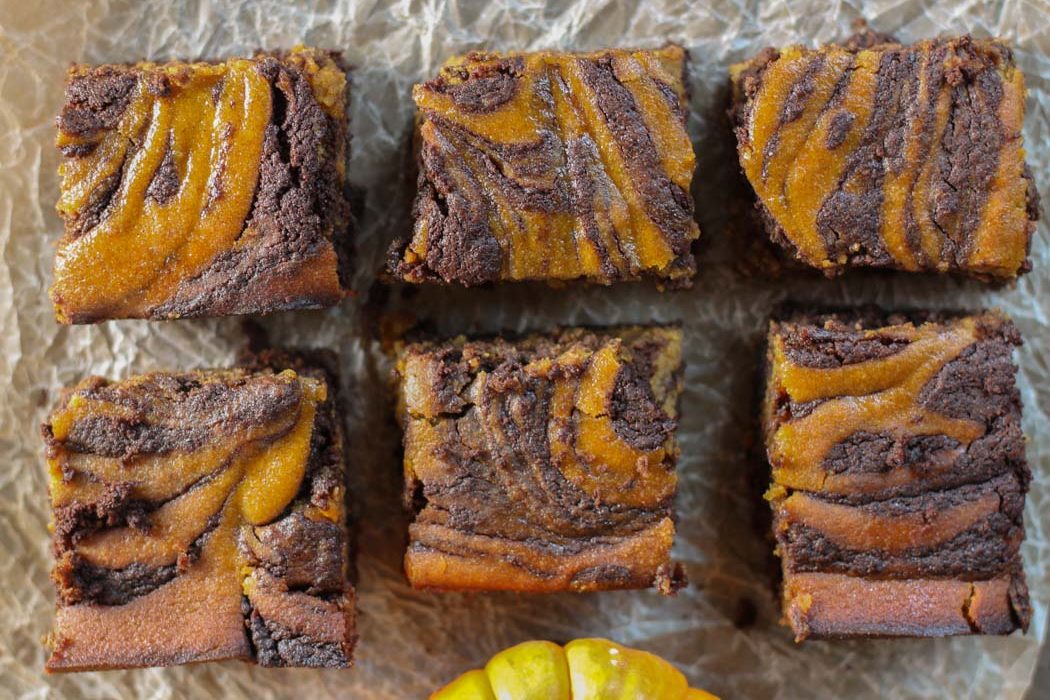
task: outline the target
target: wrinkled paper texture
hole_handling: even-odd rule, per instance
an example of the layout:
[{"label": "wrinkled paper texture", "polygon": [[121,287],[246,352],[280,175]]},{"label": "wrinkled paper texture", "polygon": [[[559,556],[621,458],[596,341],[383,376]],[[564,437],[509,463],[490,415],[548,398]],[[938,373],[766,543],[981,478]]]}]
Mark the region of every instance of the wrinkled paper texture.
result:
[{"label": "wrinkled paper texture", "polygon": [[[1032,248],[1033,270],[1012,289],[994,290],[973,282],[923,276],[851,274],[844,280],[749,277],[737,271],[748,203],[731,196],[740,172],[724,115],[728,66],[770,45],[827,42],[846,37],[863,4],[839,1],[661,0],[634,5],[612,1],[468,0],[261,2],[66,2],[62,0],[1,0],[0,10],[0,453],[0,696],[11,697],[419,698],[506,646],[531,638],[605,636],[664,655],[694,683],[727,698],[1021,697],[1029,684],[1046,628],[1050,585],[1050,244],[1044,224]],[[368,192],[357,240],[356,298],[330,311],[277,314],[261,321],[277,344],[330,347],[340,352],[348,397],[349,460],[358,506],[360,639],[355,670],[266,670],[235,662],[176,668],[45,677],[42,644],[52,613],[46,484],[38,426],[61,387],[92,373],[118,378],[140,371],[228,365],[244,343],[240,319],[113,323],[68,329],[55,324],[46,293],[60,220],[53,209],[58,193],[53,119],[61,107],[65,70],[71,61],[94,63],[237,55],[301,43],[340,49],[353,65],[351,178]],[[410,310],[444,333],[549,327],[553,324],[683,320],[686,331],[686,387],[682,402],[678,559],[686,564],[693,585],[671,600],[650,591],[537,597],[421,593],[409,590],[400,571],[406,524],[401,512],[398,442],[386,380],[390,365],[368,335],[364,301],[391,238],[409,233],[413,183],[405,177],[413,110],[409,86],[433,75],[446,56],[472,49],[593,49],[608,46],[658,47],[671,39],[691,50],[692,132],[699,159],[694,188],[702,234],[697,285],[690,291],[662,294],[646,283],[605,288],[503,286],[490,290],[432,289],[407,299],[392,293],[388,306]],[[891,307],[1001,307],[1013,316],[1027,341],[1017,355],[1034,479],[1026,510],[1027,542],[1023,548],[1035,612],[1031,631],[1013,637],[808,643],[797,647],[783,627],[769,583],[770,546],[753,527],[755,508],[766,508],[746,481],[755,422],[756,367],[764,323],[773,305],[785,299],[837,304],[876,303]],[[1000,35],[1013,42],[1030,91],[1025,132],[1029,163],[1045,193],[1050,185],[1050,12],[1044,0],[927,3],[916,0],[882,0],[862,7],[873,27],[909,41],[938,34]]]}]

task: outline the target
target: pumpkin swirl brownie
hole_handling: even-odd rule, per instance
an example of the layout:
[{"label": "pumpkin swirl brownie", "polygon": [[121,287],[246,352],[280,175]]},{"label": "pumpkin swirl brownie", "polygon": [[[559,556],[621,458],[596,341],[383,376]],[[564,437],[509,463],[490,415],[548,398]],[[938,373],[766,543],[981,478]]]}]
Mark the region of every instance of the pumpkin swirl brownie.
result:
[{"label": "pumpkin swirl brownie", "polygon": [[501,338],[410,343],[400,350],[395,374],[399,389],[398,417],[404,431],[405,498],[414,515],[404,567],[410,583],[417,588],[457,590],[576,591],[654,587],[667,594],[685,584],[682,569],[668,559],[675,531],[673,503],[677,484],[676,408],[682,380],[680,328],[667,326],[642,326],[594,330],[577,328],[512,340]]},{"label": "pumpkin swirl brownie", "polygon": [[298,47],[289,51],[215,63],[140,63],[132,65],[72,66],[69,74],[64,107],[58,119],[61,193],[57,208],[66,225],[58,246],[51,297],[60,323],[88,323],[117,318],[169,319],[196,316],[220,316],[329,306],[344,298],[349,211],[344,189],[347,154],[347,78],[336,53]]},{"label": "pumpkin swirl brownie", "polygon": [[757,197],[757,205],[770,237],[798,260],[831,276],[855,266],[960,273],[984,279],[1010,279],[1030,269],[1028,254],[1039,211],[1037,192],[1024,159],[1022,128],[1025,92],[1024,79],[1009,48],[999,41],[964,37],[921,41],[908,47],[867,31],[846,43],[814,50],[799,46],[765,50],[751,61],[731,67],[734,120],[741,166]]},{"label": "pumpkin swirl brownie", "polygon": [[437,78],[413,88],[417,108],[418,192],[414,208],[415,226],[411,240],[394,244],[389,267],[392,276],[411,283],[436,282],[475,285],[500,281],[540,280],[547,281],[582,280],[605,284],[648,277],[668,286],[688,286],[696,268],[690,247],[699,236],[690,189],[696,159],[685,126],[688,102],[685,80],[686,52],[671,44],[656,51],[605,50],[591,53],[472,53],[448,60]]},{"label": "pumpkin swirl brownie", "polygon": [[887,316],[862,312],[847,314],[796,314],[770,323],[767,384],[763,414],[766,449],[773,474],[767,497],[774,512],[774,533],[783,573],[783,612],[797,639],[862,636],[939,636],[965,634],[1006,634],[1029,625],[1030,607],[1019,550],[1024,534],[1022,513],[1029,479],[1012,351],[1021,342],[1015,326],[1003,315],[991,311],[969,316]]},{"label": "pumpkin swirl brownie", "polygon": [[259,357],[273,368],[262,368],[146,374],[114,383],[94,376],[66,390],[43,429],[50,479],[57,612],[49,639],[48,671],[74,671],[169,665],[236,658],[268,666],[349,667],[356,634],[344,480],[344,438],[334,399],[330,358],[321,354],[294,356],[267,352]]}]

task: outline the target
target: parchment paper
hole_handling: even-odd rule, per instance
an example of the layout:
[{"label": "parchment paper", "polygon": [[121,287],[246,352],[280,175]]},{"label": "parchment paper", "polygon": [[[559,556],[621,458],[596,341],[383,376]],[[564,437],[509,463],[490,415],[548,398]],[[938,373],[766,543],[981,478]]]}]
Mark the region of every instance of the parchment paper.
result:
[{"label": "parchment paper", "polygon": [[[686,672],[692,682],[728,698],[1021,697],[1029,684],[1047,624],[1050,565],[1050,250],[1044,225],[1033,246],[1034,270],[1013,289],[994,291],[978,284],[929,277],[850,274],[847,280],[748,277],[738,273],[736,241],[748,234],[743,203],[733,196],[739,169],[723,113],[727,67],[768,45],[827,42],[847,35],[862,3],[831,1],[660,0],[639,5],[609,1],[464,0],[288,2],[68,2],[61,0],[0,0],[0,526],[0,697],[418,698],[507,645],[528,639],[602,635],[663,654]],[[357,667],[350,671],[264,670],[235,662],[171,669],[44,677],[41,641],[52,614],[46,483],[37,428],[60,387],[90,373],[119,377],[144,370],[227,365],[244,342],[239,319],[163,323],[125,322],[74,328],[56,326],[45,292],[60,222],[53,210],[58,190],[53,120],[60,107],[67,63],[226,56],[301,42],[344,50],[354,72],[352,180],[367,189],[367,204],[357,236],[359,298],[331,311],[281,314],[262,321],[277,342],[338,349],[351,398],[348,411],[351,469],[359,505],[360,639]],[[400,511],[398,440],[384,383],[389,364],[365,334],[363,303],[390,238],[408,232],[412,184],[402,177],[412,116],[410,84],[432,75],[446,56],[470,49],[597,48],[610,45],[657,46],[670,39],[689,47],[693,112],[689,124],[700,159],[694,189],[703,236],[698,283],[692,291],[662,295],[647,285],[561,290],[521,286],[470,292],[434,289],[405,300],[394,293],[387,305],[411,310],[443,332],[536,328],[553,324],[684,320],[687,335],[687,378],[681,429],[680,534],[673,554],[687,565],[693,585],[673,600],[648,592],[546,596],[427,594],[407,590],[400,568],[406,525]],[[1018,353],[1029,457],[1035,476],[1025,514],[1029,537],[1023,549],[1036,614],[1029,634],[1010,637],[794,644],[778,617],[768,578],[770,548],[753,529],[755,509],[765,507],[745,480],[754,419],[755,360],[765,320],[774,303],[787,298],[819,302],[941,307],[999,306],[1012,314],[1028,342]],[[981,2],[882,0],[862,8],[874,27],[909,41],[940,33],[998,34],[1013,41],[1030,90],[1025,134],[1029,161],[1045,193],[1050,181],[1050,10],[1043,0]]]}]

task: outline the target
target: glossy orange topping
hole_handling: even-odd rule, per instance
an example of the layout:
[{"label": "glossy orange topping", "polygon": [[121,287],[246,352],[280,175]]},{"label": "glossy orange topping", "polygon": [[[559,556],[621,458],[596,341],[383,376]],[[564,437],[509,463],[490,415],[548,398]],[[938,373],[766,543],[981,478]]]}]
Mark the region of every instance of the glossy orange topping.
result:
[{"label": "glossy orange topping", "polygon": [[[799,641],[811,637],[902,636],[939,636],[963,634],[1006,634],[1028,623],[1017,549],[1023,536],[1021,513],[1026,475],[1009,473],[1021,438],[1015,424],[1020,418],[1008,354],[1017,337],[1008,320],[995,312],[916,324],[908,322],[874,328],[839,318],[773,322],[769,337],[769,372],[765,408],[766,446],[773,479],[766,496],[774,511],[774,533],[783,571],[783,613]],[[990,423],[982,412],[981,391],[1004,424]],[[991,432],[1003,440],[991,450],[974,442]]]},{"label": "glossy orange topping", "polygon": [[[811,62],[808,52],[800,47],[793,47],[782,52],[780,59],[770,66],[763,80],[764,88],[756,100],[753,110],[751,143],[741,156],[745,173],[764,203],[778,221],[787,220],[785,228],[805,259],[813,264],[822,262],[825,249],[816,228],[816,211],[812,210],[812,202],[823,198],[830,193],[821,189],[837,183],[837,171],[841,170],[842,163],[825,155],[819,147],[810,147],[808,153],[803,150],[813,132],[822,130],[817,124],[819,118],[824,129],[831,119],[824,109],[834,90],[840,74],[850,63],[850,54],[842,49],[830,49],[824,62],[812,77],[814,88],[801,116],[788,124],[781,125],[780,114],[793,86],[802,79]],[[870,88],[870,81],[861,70],[856,102],[862,105],[865,90]],[[786,183],[792,175],[792,193],[804,199],[797,203],[789,199]],[[811,159],[823,158],[822,169],[817,162],[811,170],[806,155]],[[811,204],[809,209],[802,204],[807,201]],[[776,150],[770,150],[771,141]],[[796,175],[802,169],[803,176]]]},{"label": "glossy orange topping", "polygon": [[982,212],[967,263],[978,270],[996,276],[1009,276],[1024,260],[1021,251],[1028,246],[1030,236],[1025,233],[1028,222],[1023,205],[1028,195],[1029,186],[1023,175],[1025,168],[1025,154],[1022,134],[1026,91],[1023,73],[1011,64],[1004,69],[1002,98],[997,110],[997,115],[1002,126],[1005,145],[1000,153],[996,171],[990,186],[991,193]]},{"label": "glossy orange topping", "polygon": [[[657,503],[673,495],[677,484],[677,473],[665,463],[676,456],[669,451],[671,441],[652,450],[638,450],[618,434],[612,424],[611,403],[618,376],[632,358],[617,338],[595,351],[580,345],[571,347],[555,358],[536,361],[526,365],[525,373],[553,385],[548,431],[551,463],[569,480],[583,491],[602,502],[636,506]],[[406,436],[405,465],[410,474],[421,478],[438,477],[443,469],[439,460],[434,459],[436,449],[444,437],[442,427],[432,421],[438,417],[430,382],[436,381],[434,364],[423,356],[402,356],[398,374],[402,377],[401,398],[405,411],[416,418]],[[680,349],[676,346],[659,359],[664,369],[679,365]],[[476,382],[482,387],[487,375],[481,371]],[[675,408],[673,399],[665,408],[673,417]]]},{"label": "glossy orange topping", "polygon": [[[171,96],[156,96],[141,80],[118,128],[101,136],[103,143],[87,158],[64,161],[62,168],[63,194],[58,209],[71,214],[80,210],[93,190],[85,174],[110,173],[124,166],[123,177],[110,214],[99,226],[62,247],[57,258],[53,294],[59,298],[76,298],[94,307],[110,309],[121,315],[132,313],[139,304],[154,305],[170,296],[179,279],[200,269],[222,250],[230,247],[244,226],[257,181],[265,126],[270,121],[271,97],[269,84],[252,61],[239,60],[216,66],[205,64],[152,69],[168,72],[174,84]],[[177,194],[160,205],[146,197],[146,190],[169,149],[181,178]],[[143,138],[143,145],[126,160],[128,144],[132,138]],[[78,140],[59,134],[59,147]]]},{"label": "glossy orange topping", "polygon": [[615,342],[586,357],[576,350],[561,356],[556,362],[565,367],[585,361],[586,368],[578,384],[568,381],[556,383],[552,404],[550,425],[548,431],[552,461],[568,479],[587,493],[603,502],[637,506],[659,502],[674,495],[677,482],[676,471],[667,469],[664,463],[667,456],[665,445],[649,451],[636,449],[617,434],[612,424],[610,405],[618,374],[622,370],[624,359],[620,344]]},{"label": "glossy orange topping", "polygon": [[[911,341],[904,349],[887,357],[827,369],[806,367],[794,363],[785,353],[783,337],[774,336],[772,340],[773,385],[794,402],[803,403],[819,399],[827,399],[806,416],[780,424],[768,439],[768,453],[775,483],[788,488],[848,495],[887,487],[910,480],[912,476],[905,468],[888,473],[832,474],[823,469],[823,461],[831,448],[855,433],[865,432],[895,436],[947,435],[965,446],[984,433],[984,426],[964,419],[952,419],[925,408],[918,402],[920,391],[949,362],[976,340],[974,319],[966,318],[947,326],[929,324],[918,327],[902,326],[895,332]],[[861,333],[865,336],[886,333],[881,329]]]},{"label": "glossy orange topping", "polygon": [[[676,529],[670,514],[676,484],[677,445],[667,424],[676,417],[680,362],[680,330],[642,327],[616,335],[567,330],[562,337],[530,336],[517,345],[500,341],[457,341],[409,346],[400,355],[397,372],[400,382],[399,419],[404,428],[404,469],[408,490],[425,494],[425,501],[410,528],[410,546],[405,558],[405,571],[414,586],[426,588],[535,591],[590,590],[661,585],[656,572],[669,571],[668,555]],[[634,407],[639,412],[630,419],[623,414]],[[463,483],[478,483],[477,489],[463,489]]]},{"label": "glossy orange topping", "polygon": [[[149,456],[133,465],[137,496],[166,502],[151,515],[151,529],[146,532],[131,528],[105,530],[84,540],[81,553],[98,564],[120,569],[136,561],[156,566],[174,562],[174,553],[178,553],[204,530],[206,522],[216,513],[232,509],[240,514],[228,522],[231,528],[241,521],[257,525],[273,520],[294,498],[306,468],[317,405],[326,398],[326,387],[315,380],[298,376],[288,369],[278,377],[282,382],[302,384],[303,398],[295,413],[277,415],[273,421],[230,434],[224,444],[184,453],[173,459],[162,456]],[[67,486],[64,472],[72,470],[112,484],[127,480],[129,466],[125,460],[61,451],[47,460],[52,478],[53,506],[59,507],[78,494]],[[103,413],[123,410],[116,405],[75,396],[53,415],[52,427],[56,440],[65,440],[75,423]],[[198,485],[183,491],[187,485],[199,481]],[[233,503],[228,499],[231,493],[237,494]]]},{"label": "glossy orange topping", "polygon": [[934,546],[946,542],[1000,509],[999,496],[994,492],[986,494],[980,498],[948,509],[929,512],[920,511],[897,516],[874,514],[858,508],[826,501],[802,492],[796,492],[784,499],[777,507],[781,515],[780,526],[786,528],[796,523],[813,528],[839,546],[855,550],[877,550],[890,553],[900,553],[913,548]]}]

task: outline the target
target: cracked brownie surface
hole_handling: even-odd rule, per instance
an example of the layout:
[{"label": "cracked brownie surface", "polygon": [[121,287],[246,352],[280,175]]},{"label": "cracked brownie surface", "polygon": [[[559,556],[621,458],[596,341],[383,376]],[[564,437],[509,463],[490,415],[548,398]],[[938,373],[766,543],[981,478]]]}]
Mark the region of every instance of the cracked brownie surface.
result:
[{"label": "cracked brownie surface", "polygon": [[412,90],[417,107],[418,191],[414,209],[415,225],[411,239],[394,244],[389,267],[393,276],[408,282],[458,283],[469,286],[508,280],[585,280],[604,284],[650,277],[672,286],[688,285],[696,269],[691,247],[699,235],[690,188],[695,167],[695,155],[685,127],[688,104],[685,82],[686,52],[674,44],[654,51],[607,50],[590,53],[541,52],[520,54],[472,53],[448,60],[438,77]]},{"label": "cracked brownie surface", "polygon": [[67,102],[58,118],[61,194],[57,208],[66,225],[58,245],[51,296],[59,322],[88,323],[115,318],[165,319],[198,316],[217,316],[330,306],[346,294],[349,207],[344,191],[348,145],[346,108],[347,82],[338,54],[299,47],[290,51],[213,63],[152,63],[71,67],[66,92]]},{"label": "cracked brownie surface", "polygon": [[1023,509],[1030,474],[1026,461],[1012,351],[1021,341],[1015,326],[1001,314],[988,312],[970,316],[846,314],[795,314],[770,323],[763,425],[773,482],[766,496],[772,506],[777,551],[782,563],[784,616],[799,640],[811,637],[882,636],[938,636],[975,633],[1005,634],[1028,625],[1030,609],[1019,549],[1024,536]]},{"label": "cracked brownie surface", "polygon": [[986,279],[1011,279],[1031,268],[1028,254],[1039,211],[1037,191],[1024,160],[1022,129],[1025,92],[1024,79],[1005,43],[968,37],[927,40],[908,46],[869,31],[846,42],[813,49],[798,46],[765,50],[749,62],[732,66],[733,104],[730,112],[735,128],[741,166],[757,197],[756,205],[770,237],[799,261],[832,276],[850,267],[874,267],[916,271],[958,272]]},{"label": "cracked brownie surface", "polygon": [[459,339],[408,344],[401,350],[395,374],[400,394],[398,416],[404,431],[405,497],[413,515],[404,567],[412,585],[423,588],[533,591],[590,590],[654,587],[669,593],[685,583],[681,570],[668,559],[675,530],[673,502],[677,485],[675,432],[681,379],[681,331],[674,327],[651,326],[600,330],[572,329],[515,339]]},{"label": "cracked brownie surface", "polygon": [[167,665],[226,659],[251,660],[266,666],[349,666],[356,632],[345,499],[343,430],[336,414],[332,375],[319,364],[308,364],[296,356],[267,352],[260,357],[266,368],[146,374],[114,383],[94,376],[67,390],[42,429],[45,440],[53,515],[54,580],[58,606],[49,639],[48,671],[72,671]]}]

